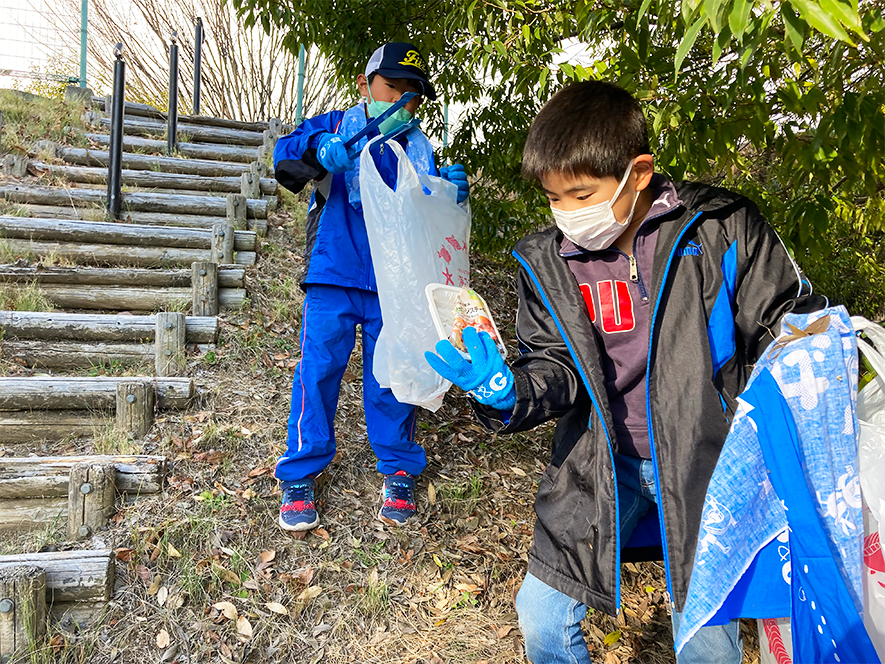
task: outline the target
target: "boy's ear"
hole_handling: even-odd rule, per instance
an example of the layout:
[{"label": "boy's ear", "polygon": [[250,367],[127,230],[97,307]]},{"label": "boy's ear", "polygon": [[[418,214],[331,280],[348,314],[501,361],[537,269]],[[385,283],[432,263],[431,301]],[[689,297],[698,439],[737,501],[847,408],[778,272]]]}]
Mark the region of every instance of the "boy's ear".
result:
[{"label": "boy's ear", "polygon": [[358,91],[362,97],[368,97],[369,84],[366,75],[362,73],[358,75],[357,80]]},{"label": "boy's ear", "polygon": [[633,168],[634,182],[635,190],[640,191],[645,190],[649,185],[654,173],[654,157],[649,154],[643,154],[636,157],[634,161]]}]

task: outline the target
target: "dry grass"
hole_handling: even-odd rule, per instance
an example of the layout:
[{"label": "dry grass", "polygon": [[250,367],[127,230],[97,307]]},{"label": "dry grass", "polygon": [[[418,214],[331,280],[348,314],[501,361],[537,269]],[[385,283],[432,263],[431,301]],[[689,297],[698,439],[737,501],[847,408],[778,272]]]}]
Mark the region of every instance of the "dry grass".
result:
[{"label": "dry grass", "polygon": [[0,140],[0,153],[28,154],[33,137],[78,145],[83,144],[84,140],[77,130],[83,127],[81,116],[85,107],[81,105],[68,104],[61,100],[26,95],[8,90],[0,90],[0,111],[3,115],[3,131]]},{"label": "dry grass", "polygon": [[[526,661],[512,600],[525,572],[533,525],[532,501],[549,451],[552,427],[501,439],[476,424],[465,396],[453,389],[439,412],[420,414],[418,440],[426,447],[429,465],[419,481],[419,517],[405,529],[392,529],[376,521],[381,481],[367,440],[361,398],[361,355],[358,343],[345,376],[336,423],[339,452],[319,486],[317,498],[322,514],[322,528],[296,538],[276,526],[280,495],[272,470],[284,447],[293,368],[297,363],[303,240],[303,202],[290,199],[273,220],[259,265],[246,274],[252,298],[250,309],[223,316],[221,341],[209,355],[189,357],[188,370],[201,389],[192,411],[160,413],[153,431],[138,445],[100,436],[90,442],[60,444],[54,451],[122,451],[165,455],[174,461],[166,493],[131,506],[120,506],[112,529],[98,535],[99,542],[118,551],[116,594],[100,629],[68,634],[53,626],[53,661],[104,663],[119,661],[299,663],[514,663]],[[617,619],[592,612],[584,626],[595,662],[674,663],[661,566],[650,563],[624,567],[623,589],[626,611]],[[474,261],[474,286],[489,299],[504,337],[512,342],[516,296],[511,259]],[[51,527],[31,547],[67,546]],[[29,446],[4,452],[52,451]]]}]

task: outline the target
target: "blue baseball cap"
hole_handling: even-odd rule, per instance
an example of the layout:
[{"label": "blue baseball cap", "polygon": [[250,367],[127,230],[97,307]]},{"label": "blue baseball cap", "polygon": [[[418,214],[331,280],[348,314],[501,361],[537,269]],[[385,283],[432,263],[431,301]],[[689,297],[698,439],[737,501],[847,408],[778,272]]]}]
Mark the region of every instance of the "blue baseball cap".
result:
[{"label": "blue baseball cap", "polygon": [[376,73],[388,78],[401,78],[415,80],[422,94],[433,101],[438,97],[427,75],[428,69],[426,61],[413,44],[404,42],[391,42],[380,47],[371,55],[366,67],[365,74],[368,78],[371,74]]}]

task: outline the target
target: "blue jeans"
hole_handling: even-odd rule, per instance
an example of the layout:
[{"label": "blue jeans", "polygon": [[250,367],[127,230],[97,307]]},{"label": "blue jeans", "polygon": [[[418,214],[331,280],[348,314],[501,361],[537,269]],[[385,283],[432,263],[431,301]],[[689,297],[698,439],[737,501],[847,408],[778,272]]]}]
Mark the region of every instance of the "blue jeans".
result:
[{"label": "blue jeans", "polygon": [[[529,661],[535,664],[592,664],[581,628],[581,622],[587,615],[586,605],[547,585],[532,575],[527,573],[516,599],[516,607]],[[657,505],[652,461],[617,454],[616,463],[621,534],[621,541],[626,542],[641,517]],[[742,660],[742,648],[739,620],[732,620],[727,625],[702,627],[683,649],[677,658],[678,664],[740,664]],[[678,628],[681,615],[674,612],[672,618],[674,633]]]}]

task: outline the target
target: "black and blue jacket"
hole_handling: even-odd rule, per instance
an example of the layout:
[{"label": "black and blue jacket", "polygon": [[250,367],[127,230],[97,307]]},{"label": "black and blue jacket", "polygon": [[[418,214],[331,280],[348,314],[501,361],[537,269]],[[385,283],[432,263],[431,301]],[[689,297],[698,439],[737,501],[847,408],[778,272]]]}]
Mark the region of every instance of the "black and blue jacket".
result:
[{"label": "black and blue jacket", "polygon": [[[647,370],[647,416],[652,458],[656,466],[658,514],[650,514],[666,565],[668,587],[677,612],[682,610],[689,582],[706,490],[729,429],[737,401],[756,361],[778,330],[780,318],[787,312],[812,311],[827,305],[824,297],[815,296],[773,229],[749,200],[732,192],[698,184],[679,183],[675,185],[684,206],[661,222],[648,286],[652,303]],[[614,457],[618,450],[601,366],[600,347],[577,283],[560,251],[563,236],[555,226],[520,240],[513,253],[519,262],[517,332],[520,355],[512,364],[517,402],[506,425],[495,410],[475,405],[482,423],[500,433],[523,431],[557,418],[550,463],[540,481],[534,507],[537,515],[528,571],[547,584],[593,608],[615,615],[620,607],[621,545]]]}]

